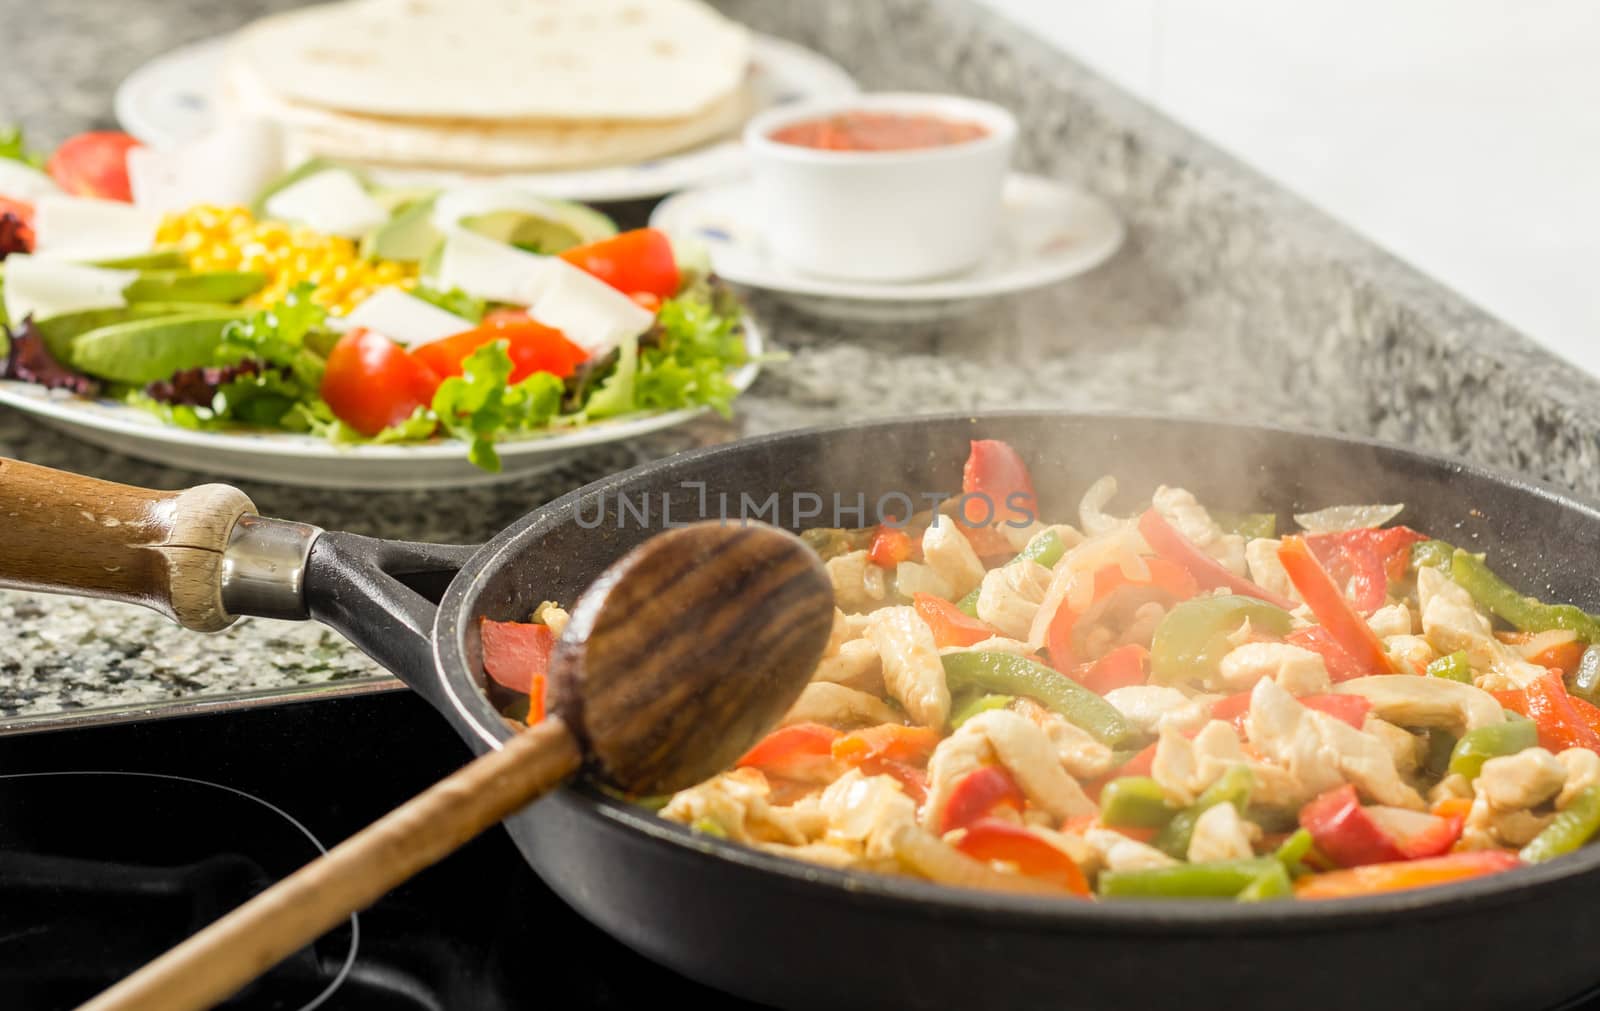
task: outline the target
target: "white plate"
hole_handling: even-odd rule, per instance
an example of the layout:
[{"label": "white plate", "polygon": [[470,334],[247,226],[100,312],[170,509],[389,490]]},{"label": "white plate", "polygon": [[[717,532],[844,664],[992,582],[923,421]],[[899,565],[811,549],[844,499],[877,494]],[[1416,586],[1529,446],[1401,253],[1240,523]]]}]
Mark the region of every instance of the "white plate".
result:
[{"label": "white plate", "polygon": [[726,281],[770,292],[813,314],[828,317],[888,321],[945,317],[973,310],[983,300],[1041,287],[1086,272],[1110,258],[1126,237],[1123,222],[1105,201],[1071,184],[1015,172],[1006,180],[1001,234],[989,256],[970,272],[927,281],[897,283],[851,282],[805,274],[776,259],[762,241],[762,222],[748,181],[715,183],[669,197],[656,207],[650,224],[667,232],[699,239],[708,247],[714,271]]},{"label": "white plate", "polygon": [[[262,482],[313,487],[360,489],[419,489],[489,484],[517,479],[558,465],[582,448],[636,437],[685,422],[704,412],[702,408],[629,416],[495,444],[504,468],[500,473],[484,472],[467,461],[465,443],[444,439],[409,445],[339,445],[315,436],[275,432],[214,432],[189,430],[165,423],[149,412],[111,400],[91,401],[19,381],[0,380],[0,403],[37,416],[43,422],[83,440],[134,457],[176,467]],[[765,347],[758,325],[746,314],[742,324],[750,357],[757,360]],[[753,360],[730,377],[741,394],[759,374],[759,361]]]},{"label": "white plate", "polygon": [[[212,122],[212,105],[227,39],[216,38],[178,48],[141,66],[123,80],[115,95],[115,113],[126,131],[153,146],[173,145],[204,133]],[[742,173],[747,162],[735,130],[733,136],[692,149],[635,164],[559,172],[506,174],[502,181],[545,195],[585,201],[615,201],[653,197]],[[757,110],[793,100],[847,96],[857,92],[856,84],[841,67],[817,53],[781,39],[757,34],[752,39],[753,84]],[[370,173],[381,182],[398,185],[447,185],[463,181],[464,175],[449,172],[382,169]]]}]

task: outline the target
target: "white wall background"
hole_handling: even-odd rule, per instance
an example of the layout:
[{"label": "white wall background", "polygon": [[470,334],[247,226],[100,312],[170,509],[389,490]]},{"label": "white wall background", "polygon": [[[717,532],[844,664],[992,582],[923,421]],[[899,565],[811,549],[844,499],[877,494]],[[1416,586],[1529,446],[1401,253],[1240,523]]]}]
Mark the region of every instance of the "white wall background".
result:
[{"label": "white wall background", "polygon": [[996,9],[1051,41],[1592,373],[1600,375],[1600,18],[1597,0],[984,0]]}]

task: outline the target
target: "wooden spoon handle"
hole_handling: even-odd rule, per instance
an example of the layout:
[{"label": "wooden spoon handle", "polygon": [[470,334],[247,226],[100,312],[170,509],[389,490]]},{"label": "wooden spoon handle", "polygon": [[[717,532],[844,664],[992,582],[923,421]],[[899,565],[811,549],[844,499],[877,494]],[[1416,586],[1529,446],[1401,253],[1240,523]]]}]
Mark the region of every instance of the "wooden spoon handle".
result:
[{"label": "wooden spoon handle", "polygon": [[258,895],[85,1004],[78,1011],[195,1011],[213,1006],[417,872],[433,864],[497,822],[558,785],[581,767],[581,751],[567,724],[552,716],[449,776],[287,878]]},{"label": "wooden spoon handle", "polygon": [[6,544],[0,551],[0,586],[98,597],[146,605],[197,631],[217,631],[234,621],[221,603],[220,580],[223,553],[237,518],[256,510],[241,490],[215,483],[177,492],[141,489],[0,458],[0,522]]}]

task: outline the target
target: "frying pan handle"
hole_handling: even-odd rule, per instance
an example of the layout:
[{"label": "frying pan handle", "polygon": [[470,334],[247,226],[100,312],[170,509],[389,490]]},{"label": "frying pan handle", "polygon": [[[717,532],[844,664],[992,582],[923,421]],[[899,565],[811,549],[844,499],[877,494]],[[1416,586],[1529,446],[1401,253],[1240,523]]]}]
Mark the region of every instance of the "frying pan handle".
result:
[{"label": "frying pan handle", "polygon": [[432,637],[438,599],[453,576],[477,550],[477,546],[445,545],[384,540],[341,532],[323,533],[312,546],[305,569],[304,602],[308,616],[333,628],[448,715],[451,710],[435,671]]},{"label": "frying pan handle", "polygon": [[243,491],[217,483],[175,492],[141,489],[0,458],[0,522],[5,544],[0,550],[0,586],[90,596],[140,604],[155,609],[194,631],[217,631],[234,622],[222,593],[225,552],[237,521],[255,509]]}]

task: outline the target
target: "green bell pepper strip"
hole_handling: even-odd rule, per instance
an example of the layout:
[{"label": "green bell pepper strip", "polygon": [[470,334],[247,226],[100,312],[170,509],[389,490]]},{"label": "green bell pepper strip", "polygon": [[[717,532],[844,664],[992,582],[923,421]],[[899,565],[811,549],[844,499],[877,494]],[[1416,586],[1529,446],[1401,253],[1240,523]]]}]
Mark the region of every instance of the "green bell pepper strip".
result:
[{"label": "green bell pepper strip", "polygon": [[1276,513],[1240,513],[1211,510],[1210,516],[1226,534],[1236,534],[1250,539],[1261,538],[1273,538],[1276,534]]},{"label": "green bell pepper strip", "polygon": [[1261,874],[1236,896],[1237,902],[1255,902],[1289,898],[1293,893],[1293,887],[1290,875],[1282,863],[1274,860],[1270,868]]},{"label": "green bell pepper strip", "polygon": [[1229,638],[1248,620],[1255,628],[1280,636],[1288,632],[1293,621],[1289,612],[1255,598],[1239,595],[1194,598],[1177,604],[1162,619],[1155,632],[1151,648],[1151,667],[1154,682],[1163,683],[1199,680],[1215,674],[1222,658],[1235,647]]},{"label": "green bell pepper strip", "polygon": [[1452,557],[1456,549],[1449,543],[1435,539],[1431,539],[1414,543],[1411,547],[1410,562],[1413,571],[1426,567],[1449,571]]},{"label": "green bell pepper strip", "polygon": [[1114,779],[1105,785],[1100,796],[1100,821],[1107,826],[1118,827],[1163,828],[1179,811],[1167,802],[1165,792],[1154,779],[1142,776],[1127,776]]},{"label": "green bell pepper strip", "polygon": [[1518,855],[1525,863],[1539,863],[1573,852],[1590,840],[1600,829],[1600,783],[1583,790],[1531,841],[1522,848]]},{"label": "green bell pepper strip", "polygon": [[955,652],[942,658],[948,689],[953,693],[969,690],[1034,698],[1112,748],[1136,737],[1138,733],[1111,704],[1065,675],[1026,658],[999,652]]},{"label": "green bell pepper strip", "polygon": [[952,729],[957,729],[968,720],[984,712],[1004,708],[1013,701],[1014,696],[994,694],[978,694],[965,700],[953,709],[951,719]]},{"label": "green bell pepper strip", "polygon": [[1491,758],[1514,754],[1538,744],[1538,726],[1530,720],[1518,720],[1479,727],[1464,734],[1457,742],[1451,754],[1448,770],[1450,774],[1460,774],[1470,781],[1477,778],[1485,761]]},{"label": "green bell pepper strip", "polygon": [[[1054,529],[1047,529],[1031,539],[1025,547],[1012,561],[1027,559],[1048,568],[1052,568],[1066,552],[1066,545]],[[958,601],[955,606],[970,617],[977,618],[977,602],[981,588],[981,584]]]},{"label": "green bell pepper strip", "polygon": [[1459,651],[1438,658],[1429,663],[1426,668],[1426,675],[1468,684],[1473,684],[1473,671],[1465,651]]},{"label": "green bell pepper strip", "polygon": [[1523,632],[1540,632],[1556,629],[1572,630],[1587,643],[1600,642],[1600,620],[1573,605],[1544,603],[1532,597],[1522,595],[1492,572],[1481,558],[1458,548],[1452,556],[1450,573],[1454,581],[1466,589],[1475,601]]},{"label": "green bell pepper strip", "polygon": [[1297,876],[1312,872],[1312,868],[1306,865],[1306,860],[1313,848],[1313,839],[1309,831],[1300,827],[1279,845],[1273,855],[1290,875]]},{"label": "green bell pepper strip", "polygon": [[1238,764],[1231,767],[1197,797],[1195,803],[1176,814],[1153,840],[1152,845],[1177,859],[1185,859],[1199,817],[1208,809],[1222,803],[1232,803],[1241,814],[1246,810],[1254,784],[1254,775],[1246,765]]},{"label": "green bell pepper strip", "polygon": [[1177,898],[1189,899],[1220,898],[1234,898],[1275,867],[1281,872],[1282,866],[1274,858],[1268,857],[1245,860],[1214,861],[1129,871],[1104,871],[1098,877],[1098,892],[1102,897],[1146,899]]}]

